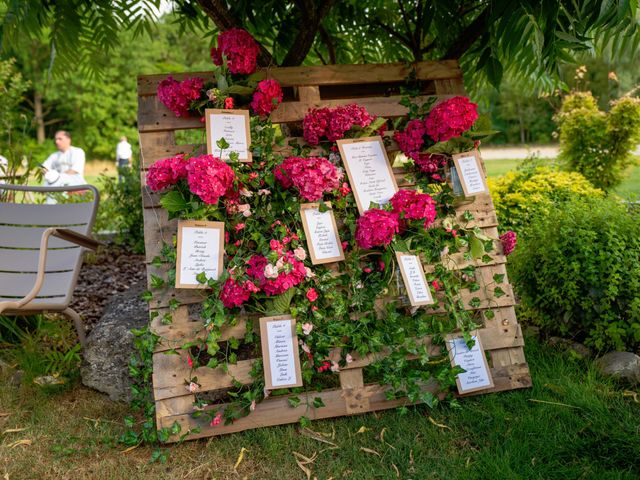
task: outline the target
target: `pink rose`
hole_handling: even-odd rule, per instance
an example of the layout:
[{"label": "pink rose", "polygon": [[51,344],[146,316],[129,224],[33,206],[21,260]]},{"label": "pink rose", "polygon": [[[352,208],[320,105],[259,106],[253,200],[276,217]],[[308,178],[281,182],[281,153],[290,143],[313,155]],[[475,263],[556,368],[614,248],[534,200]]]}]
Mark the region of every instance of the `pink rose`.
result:
[{"label": "pink rose", "polygon": [[311,302],[317,301],[318,295],[315,289],[314,288],[310,288],[306,293],[306,298]]}]

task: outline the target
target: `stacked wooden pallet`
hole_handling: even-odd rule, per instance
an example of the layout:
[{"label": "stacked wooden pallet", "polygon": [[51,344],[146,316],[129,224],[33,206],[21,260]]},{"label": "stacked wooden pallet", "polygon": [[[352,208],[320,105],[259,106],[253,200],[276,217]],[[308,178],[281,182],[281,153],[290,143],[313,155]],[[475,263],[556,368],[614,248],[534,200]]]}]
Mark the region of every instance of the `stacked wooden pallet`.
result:
[{"label": "stacked wooden pallet", "polygon": [[[166,351],[179,347],[186,342],[202,336],[203,324],[194,307],[203,300],[201,291],[168,288],[154,296],[149,308],[162,314],[153,317],[152,330],[161,337],[154,358],[153,382],[158,428],[169,427],[178,421],[183,433],[198,427],[199,432],[190,434],[187,438],[198,438],[266,426],[295,422],[304,415],[312,419],[334,417],[397,407],[406,402],[386,399],[384,386],[364,384],[362,369],[384,353],[358,358],[339,372],[340,388],[313,393],[313,398],[320,396],[326,406],[316,409],[303,402],[298,407],[292,408],[285,397],[269,398],[259,404],[254,412],[228,426],[213,426],[192,416],[194,396],[185,389],[185,379],[197,375],[201,392],[223,391],[231,387],[234,380],[244,384],[252,383],[250,373],[254,359],[241,360],[226,370],[201,367],[192,373],[188,366],[186,351],[177,349],[177,354],[166,355]],[[287,125],[292,132],[299,131],[299,124],[309,108],[354,103],[364,106],[370,113],[388,118],[406,115],[406,108],[400,105],[400,88],[412,71],[424,98],[431,96],[443,97],[464,94],[461,73],[455,61],[421,62],[416,64],[354,65],[279,68],[261,71],[262,76],[278,79],[283,88],[286,98],[272,116],[273,122]],[[480,311],[485,326],[479,332],[483,347],[489,353],[491,372],[496,386],[482,394],[531,386],[531,380],[524,354],[522,333],[515,316],[513,292],[507,280],[499,286],[506,293],[498,298],[491,294],[494,274],[506,274],[505,258],[499,250],[489,263],[468,262],[454,256],[452,268],[461,268],[472,263],[477,265],[476,274],[478,282],[487,287],[477,292],[462,295],[466,308]],[[138,77],[139,122],[142,180],[147,168],[157,160],[180,153],[197,153],[206,150],[202,133],[202,143],[178,144],[182,130],[199,129],[204,132],[204,126],[198,118],[178,118],[160,103],[156,95],[157,85],[168,75],[150,75]],[[159,206],[158,196],[143,188],[146,255],[148,275],[166,275],[164,269],[151,264],[165,243],[171,243],[176,233],[177,220],[168,220],[167,212]],[[457,216],[469,211],[474,217],[473,223],[490,236],[497,237],[497,218],[490,197],[483,196],[459,208]],[[224,332],[220,341],[242,337],[247,329],[255,329],[256,318],[244,318]],[[411,186],[411,174],[401,168],[393,168],[399,186]],[[178,80],[192,75],[214,80],[210,73],[172,74]],[[471,297],[481,298],[480,307],[468,307]],[[300,138],[289,138],[279,152],[286,155],[290,139],[301,143]],[[165,313],[172,315],[172,322],[166,326],[161,320]],[[180,307],[169,309],[174,299],[179,301]],[[483,316],[489,308],[495,315],[490,318]],[[395,147],[392,143],[389,149],[391,159]]]}]

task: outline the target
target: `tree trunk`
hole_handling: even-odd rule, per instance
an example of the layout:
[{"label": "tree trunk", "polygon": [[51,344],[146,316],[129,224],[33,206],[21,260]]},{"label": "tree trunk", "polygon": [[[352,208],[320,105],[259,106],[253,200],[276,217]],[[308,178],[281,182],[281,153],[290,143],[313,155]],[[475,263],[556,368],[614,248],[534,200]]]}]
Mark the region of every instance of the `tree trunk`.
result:
[{"label": "tree trunk", "polygon": [[33,104],[34,102],[34,119],[36,124],[37,130],[37,140],[38,144],[43,144],[46,138],[45,133],[45,127],[43,115],[42,94],[36,91],[34,94]]}]

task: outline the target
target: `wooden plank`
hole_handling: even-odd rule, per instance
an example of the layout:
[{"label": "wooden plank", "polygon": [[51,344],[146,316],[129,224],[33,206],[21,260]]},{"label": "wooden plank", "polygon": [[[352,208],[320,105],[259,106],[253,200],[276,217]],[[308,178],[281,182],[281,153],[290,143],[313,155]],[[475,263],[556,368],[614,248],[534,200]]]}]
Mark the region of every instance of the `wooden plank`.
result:
[{"label": "wooden plank", "polygon": [[[214,369],[206,367],[200,367],[192,371],[188,366],[186,351],[179,351],[175,354],[155,353],[153,358],[154,366],[154,395],[155,399],[161,399],[184,395],[186,391],[186,382],[192,377],[197,377],[202,392],[232,387],[234,380],[244,385],[252,384],[253,380],[250,374],[255,359],[239,361],[236,365],[228,364],[228,374],[220,367]],[[516,347],[521,347],[524,343],[520,325],[492,329],[481,329],[477,332],[486,351]],[[354,361],[341,369],[341,384],[344,380],[345,388],[359,389],[361,386],[358,382],[358,374],[345,375],[343,381],[342,372],[354,369],[358,370],[388,355],[390,350],[386,349],[382,351],[362,356],[352,351]],[[430,354],[436,356],[441,354],[439,347],[431,344],[431,337],[420,338],[419,343],[427,346]],[[337,361],[340,357],[340,350],[336,349],[329,356],[330,360]],[[360,402],[365,405],[364,397],[355,398],[359,392],[353,391],[355,403]],[[161,372],[173,372],[173,375],[162,374]]]},{"label": "wooden plank", "polygon": [[[389,119],[406,115],[409,110],[400,104],[402,96],[391,96],[387,97],[353,98],[336,99],[313,102],[294,101],[281,103],[271,116],[271,122],[276,123],[300,122],[311,108],[324,107],[333,107],[355,103],[366,108],[369,113]],[[202,129],[202,123],[198,117],[177,117],[170,111],[154,96],[139,97],[138,128],[141,133],[160,132],[191,129]],[[415,102],[426,102],[434,97],[430,95],[417,96]],[[437,96],[442,100],[449,96]]]},{"label": "wooden plank", "polygon": [[[400,62],[396,63],[380,64],[331,65],[317,66],[283,67],[259,70],[256,77],[260,79],[268,77],[276,79],[284,87],[313,85],[368,84],[390,82],[403,82],[411,72],[410,64]],[[414,64],[417,79],[426,80],[461,78],[462,74],[456,59],[442,61],[422,61]],[[138,75],[138,96],[156,95],[158,84],[168,76],[167,74]],[[173,78],[179,81],[192,77],[201,77],[209,81],[216,82],[212,71],[206,72],[187,72],[170,74]]]}]

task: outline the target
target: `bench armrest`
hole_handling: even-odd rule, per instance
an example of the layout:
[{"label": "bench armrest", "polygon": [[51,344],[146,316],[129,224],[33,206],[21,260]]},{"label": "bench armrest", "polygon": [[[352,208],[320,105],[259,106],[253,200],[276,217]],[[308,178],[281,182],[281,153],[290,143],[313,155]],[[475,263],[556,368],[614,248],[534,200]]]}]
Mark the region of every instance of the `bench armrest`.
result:
[{"label": "bench armrest", "polygon": [[91,237],[84,235],[69,229],[61,228],[54,228],[52,235],[61,239],[74,243],[79,246],[87,248],[95,251],[99,246],[104,246],[104,243],[91,238]]}]

